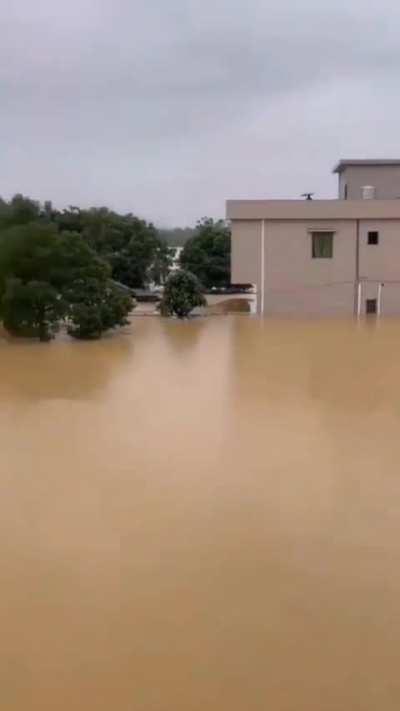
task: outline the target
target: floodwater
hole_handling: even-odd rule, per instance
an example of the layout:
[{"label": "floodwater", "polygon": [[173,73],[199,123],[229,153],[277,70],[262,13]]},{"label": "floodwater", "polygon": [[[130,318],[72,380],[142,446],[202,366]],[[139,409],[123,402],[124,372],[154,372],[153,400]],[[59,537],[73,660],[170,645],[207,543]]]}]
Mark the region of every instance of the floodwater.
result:
[{"label": "floodwater", "polygon": [[400,695],[400,322],[263,321],[247,316],[231,316],[182,323],[139,317],[123,332],[95,344],[60,340],[51,344],[0,341],[0,435],[1,439],[0,556],[0,708],[6,711],[373,711],[399,711]]}]

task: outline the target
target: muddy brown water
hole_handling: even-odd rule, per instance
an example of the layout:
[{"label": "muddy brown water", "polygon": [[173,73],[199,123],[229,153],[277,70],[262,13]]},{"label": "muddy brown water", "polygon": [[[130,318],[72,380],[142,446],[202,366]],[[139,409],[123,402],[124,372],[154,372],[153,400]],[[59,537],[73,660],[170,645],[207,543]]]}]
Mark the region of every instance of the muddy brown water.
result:
[{"label": "muddy brown water", "polygon": [[186,711],[398,711],[400,703],[400,323],[396,321],[369,323],[262,321],[243,315],[180,323],[139,317],[124,332],[95,344],[60,341],[46,345],[0,341],[0,425],[1,447],[0,550],[0,708],[6,711]]}]

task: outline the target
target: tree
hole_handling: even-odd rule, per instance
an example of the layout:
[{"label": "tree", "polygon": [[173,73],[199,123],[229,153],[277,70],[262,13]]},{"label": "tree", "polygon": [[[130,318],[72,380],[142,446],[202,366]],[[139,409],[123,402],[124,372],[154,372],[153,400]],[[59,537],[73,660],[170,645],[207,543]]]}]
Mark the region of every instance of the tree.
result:
[{"label": "tree", "polygon": [[180,261],[183,268],[196,275],[205,288],[209,289],[213,287],[227,287],[230,282],[230,267],[231,237],[229,228],[223,220],[215,221],[210,218],[205,218],[197,224],[195,235],[187,241],[182,252]]},{"label": "tree", "polygon": [[23,285],[32,281],[52,283],[52,278],[48,276],[57,264],[59,239],[56,226],[35,223],[14,226],[0,232],[0,301],[6,290],[7,283],[10,278],[19,280]]},{"label": "tree", "polygon": [[76,231],[80,233],[91,249],[110,265],[113,279],[132,288],[143,288],[151,278],[150,270],[156,259],[157,251],[164,249],[165,242],[160,238],[154,225],[138,218],[132,214],[120,215],[104,207],[87,210],[80,210],[74,207],[55,214],[54,219],[60,229]]},{"label": "tree", "polygon": [[43,222],[34,222],[13,227],[0,233],[0,315],[6,328],[15,335],[24,335],[48,340],[54,335],[62,318],[68,320],[70,334],[82,338],[99,337],[105,330],[126,323],[127,314],[133,306],[132,298],[111,283],[111,267],[94,252],[80,234],[73,232],[58,233],[57,225]]},{"label": "tree", "polygon": [[2,303],[3,322],[6,329],[13,335],[29,337],[37,337],[42,341],[47,341],[51,339],[58,329],[60,319],[64,314],[64,305],[61,297],[51,285],[45,282],[33,281],[23,284],[20,279],[8,279]]},{"label": "tree", "polygon": [[189,239],[195,235],[195,229],[190,227],[181,228],[162,228],[158,230],[160,238],[164,241],[171,247],[183,246]]},{"label": "tree", "polygon": [[156,285],[160,285],[164,284],[169,274],[173,260],[171,249],[166,243],[160,243],[160,245],[156,250],[152,264],[149,270],[149,275],[151,279]]},{"label": "tree", "polygon": [[165,287],[162,301],[160,307],[162,315],[167,316],[175,315],[179,318],[186,318],[194,308],[200,306],[205,306],[207,303],[203,295],[200,283],[196,276],[184,270],[180,270],[169,275]]},{"label": "tree", "polygon": [[68,306],[67,314],[68,332],[71,336],[80,339],[96,339],[101,337],[102,333],[110,329],[128,324],[128,315],[134,305],[133,299],[109,281],[95,278],[77,280],[71,283],[64,296]]}]

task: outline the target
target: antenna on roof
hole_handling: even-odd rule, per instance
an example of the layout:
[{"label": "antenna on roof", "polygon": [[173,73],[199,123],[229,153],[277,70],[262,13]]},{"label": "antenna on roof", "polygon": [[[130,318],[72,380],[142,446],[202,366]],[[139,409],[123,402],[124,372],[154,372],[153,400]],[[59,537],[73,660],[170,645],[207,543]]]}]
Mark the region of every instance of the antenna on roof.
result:
[{"label": "antenna on roof", "polygon": [[310,192],[306,192],[301,195],[301,197],[303,197],[307,200],[309,201],[312,200],[315,193]]}]

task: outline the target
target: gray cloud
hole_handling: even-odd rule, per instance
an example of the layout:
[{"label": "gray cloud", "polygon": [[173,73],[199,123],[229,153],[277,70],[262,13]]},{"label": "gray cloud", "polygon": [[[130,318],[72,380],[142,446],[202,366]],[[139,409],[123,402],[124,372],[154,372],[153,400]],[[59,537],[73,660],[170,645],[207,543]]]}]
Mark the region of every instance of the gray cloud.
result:
[{"label": "gray cloud", "polygon": [[105,203],[122,210],[133,210],[158,222],[185,224],[205,214],[222,215],[226,196],[295,196],[307,188],[325,195],[333,194],[335,184],[329,173],[332,163],[342,156],[395,155],[397,145],[397,118],[400,106],[397,94],[400,51],[397,35],[400,10],[395,0],[382,0],[377,8],[369,8],[360,0],[338,0],[333,7],[324,7],[320,0],[304,0],[296,6],[293,1],[243,0],[155,0],[151,3],[137,0],[71,0],[63,5],[52,0],[22,0],[17,4],[3,1],[0,10],[2,41],[0,48],[0,192],[6,196],[20,190],[41,199],[52,198],[57,205]]}]

